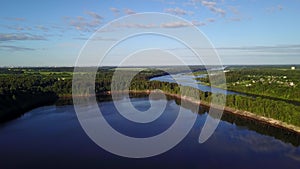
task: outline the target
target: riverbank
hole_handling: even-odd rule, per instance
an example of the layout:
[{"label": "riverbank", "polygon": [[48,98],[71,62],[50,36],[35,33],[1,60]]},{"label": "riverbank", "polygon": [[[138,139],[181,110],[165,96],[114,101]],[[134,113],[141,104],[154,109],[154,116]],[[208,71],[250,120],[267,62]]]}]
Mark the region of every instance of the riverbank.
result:
[{"label": "riverbank", "polygon": [[[230,114],[248,119],[254,120],[263,123],[267,124],[274,127],[284,129],[297,134],[300,135],[300,127],[283,122],[275,119],[262,116],[252,113],[252,112],[234,109],[230,107],[226,106],[224,106],[224,113]],[[210,108],[213,108],[221,110],[223,108],[217,105],[213,105],[207,102],[202,101],[198,101],[192,98],[186,96],[182,97],[181,95],[168,93],[166,92],[162,92],[166,95],[179,99],[191,102],[192,103],[196,104]],[[130,91],[130,93],[143,93],[148,94],[152,91],[147,91],[149,90],[145,91]],[[155,91],[153,92],[157,92],[159,91]],[[110,94],[112,93],[107,93]]]},{"label": "riverbank", "polygon": [[[73,95],[62,95],[58,97],[51,97],[51,99],[44,94],[41,98],[36,99],[33,95],[30,99],[27,98],[26,104],[20,105],[14,105],[14,108],[6,111],[6,112],[0,114],[0,122],[5,122],[14,119],[35,108],[40,107],[45,105],[54,104],[57,100],[72,99]],[[262,116],[253,113],[248,111],[239,110],[226,106],[224,108],[224,113],[229,114],[251,120],[253,120],[278,128],[286,130],[290,132],[297,133],[295,134],[300,135],[300,127],[283,122],[275,119]],[[160,91],[156,90],[152,91],[148,90],[134,90],[130,91],[116,92],[121,93],[127,92],[131,94],[144,94],[148,95],[152,92],[159,92],[171,97],[174,98],[190,102],[191,103],[203,106],[209,108],[213,108],[217,109],[222,110],[222,107],[208,103],[208,102],[196,100],[192,98],[186,96],[182,96],[178,94],[174,94]],[[96,96],[108,96],[114,94],[109,91],[107,92],[102,92]],[[87,97],[85,96],[75,96],[78,97]],[[72,102],[68,102],[68,104],[72,104]],[[29,102],[30,100],[30,104],[28,104]]]},{"label": "riverbank", "polygon": [[[275,119],[262,116],[248,111],[240,110],[235,109],[227,106],[224,106],[224,113],[225,113],[241,117],[252,120],[258,121],[262,123],[267,124],[274,127],[283,129],[296,133],[300,136],[300,127],[280,121]],[[196,104],[210,108],[210,107],[221,110],[223,108],[217,105],[213,105],[207,102],[203,101],[196,100],[192,98],[186,96],[182,96],[178,94],[174,94],[166,92],[156,90],[154,91],[146,90],[144,91],[125,91],[123,92],[128,92],[132,94],[149,94],[152,92],[161,92],[166,95],[175,98],[182,100],[188,101],[192,103]],[[105,93],[109,95],[113,94],[110,92]],[[115,93],[119,93],[121,92],[117,92]]]}]

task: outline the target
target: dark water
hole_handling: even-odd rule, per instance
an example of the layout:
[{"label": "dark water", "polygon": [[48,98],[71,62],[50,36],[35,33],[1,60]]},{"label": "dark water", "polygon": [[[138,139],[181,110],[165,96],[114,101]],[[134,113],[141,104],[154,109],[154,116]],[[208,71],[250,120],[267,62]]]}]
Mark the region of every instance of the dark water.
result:
[{"label": "dark water", "polygon": [[[30,111],[20,118],[4,124],[0,126],[0,169],[15,168],[200,168],[215,168],[222,169],[228,168],[232,169],[237,168],[270,168],[274,169],[279,168],[300,169],[300,147],[282,141],[271,136],[260,134],[253,130],[249,130],[247,126],[233,124],[225,121],[221,121],[216,131],[208,141],[202,144],[198,143],[199,132],[202,127],[207,116],[205,108],[201,108],[200,112],[192,129],[184,140],[175,147],[169,151],[160,155],[143,159],[133,159],[121,157],[109,153],[97,146],[94,142],[90,140],[81,127],[77,119],[72,105],[67,105],[63,106],[46,106]],[[128,135],[139,137],[148,137],[162,132],[170,126],[176,117],[178,113],[179,106],[175,100],[168,100],[166,108],[162,116],[154,122],[137,127],[131,123],[121,118],[112,101],[104,101],[99,104],[102,111],[105,117],[115,129]],[[149,103],[147,98],[144,97],[140,98],[131,98],[132,103],[137,109],[144,110],[149,109]],[[187,117],[193,113],[192,111],[186,109]],[[187,124],[190,120],[186,118]]]}]

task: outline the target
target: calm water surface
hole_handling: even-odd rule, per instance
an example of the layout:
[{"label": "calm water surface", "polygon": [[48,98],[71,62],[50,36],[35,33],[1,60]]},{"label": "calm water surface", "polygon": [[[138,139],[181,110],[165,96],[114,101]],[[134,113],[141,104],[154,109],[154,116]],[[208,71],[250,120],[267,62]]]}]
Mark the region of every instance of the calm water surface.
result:
[{"label": "calm water surface", "polygon": [[[207,116],[203,107],[202,110],[203,114],[198,115],[196,123],[185,139],[179,144],[168,152],[157,156],[144,159],[132,159],[120,157],[109,153],[99,147],[89,139],[81,127],[77,119],[72,105],[67,105],[63,106],[47,106],[35,109],[27,113],[19,119],[0,125],[0,169],[13,168],[200,168],[215,168],[222,169],[228,168],[232,169],[237,168],[270,168],[275,169],[277,168],[300,169],[300,147],[282,141],[270,136],[260,134],[245,127],[241,127],[222,120],[216,131],[208,141],[203,144],[198,144],[198,138],[202,127]],[[148,137],[161,133],[169,127],[178,115],[179,105],[173,100],[169,100],[165,110],[161,117],[150,123],[138,126],[134,123],[126,120],[119,114],[111,101],[99,102],[99,106],[104,113],[103,114],[109,123],[118,131],[130,136],[143,137]],[[143,97],[141,98],[132,98],[132,103],[137,109],[144,110],[149,108],[148,98]],[[189,122],[188,115],[194,113],[186,108],[187,117],[186,122]]]},{"label": "calm water surface", "polygon": [[196,76],[190,74],[184,73],[181,73],[177,74],[167,75],[151,78],[152,81],[156,80],[157,81],[167,82],[180,84],[180,85],[193,87],[205,92],[207,91],[210,92],[226,94],[230,94],[245,95],[237,92],[236,92],[225,90],[218,88],[213,87],[204,85],[198,83],[194,78],[200,77],[204,77],[206,75],[202,75]]}]

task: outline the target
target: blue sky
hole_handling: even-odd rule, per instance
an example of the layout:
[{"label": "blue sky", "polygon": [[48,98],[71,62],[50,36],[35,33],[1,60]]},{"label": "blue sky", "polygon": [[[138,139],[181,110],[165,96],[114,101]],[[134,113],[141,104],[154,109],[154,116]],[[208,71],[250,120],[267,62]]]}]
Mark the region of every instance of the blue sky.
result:
[{"label": "blue sky", "polygon": [[[185,19],[195,24],[208,38],[216,48],[223,63],[224,64],[300,64],[300,28],[299,15],[300,1],[296,0],[176,0],[114,0],[110,1],[98,0],[53,0],[49,1],[31,0],[1,0],[0,21],[0,66],[74,66],[78,54],[88,38],[98,29],[113,20],[123,16],[144,12],[159,12],[172,14]],[[167,23],[170,25],[165,29],[177,29],[188,25],[175,23]],[[160,45],[170,49],[170,42],[162,40]],[[130,45],[139,45],[143,46],[140,41]],[[115,52],[122,56],[122,49]],[[131,48],[129,44],[124,48]],[[151,42],[147,36],[149,42]]]}]

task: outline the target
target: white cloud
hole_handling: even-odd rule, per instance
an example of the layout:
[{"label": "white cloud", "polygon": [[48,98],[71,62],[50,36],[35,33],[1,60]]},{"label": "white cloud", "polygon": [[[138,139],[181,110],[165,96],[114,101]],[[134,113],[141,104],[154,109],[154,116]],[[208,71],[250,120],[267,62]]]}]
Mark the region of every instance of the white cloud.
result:
[{"label": "white cloud", "polygon": [[184,10],[180,8],[176,7],[177,8],[167,8],[164,10],[165,12],[170,13],[176,15],[182,15],[193,14],[193,12]]},{"label": "white cloud", "polygon": [[202,26],[207,25],[203,22],[202,22],[194,20],[190,23],[182,21],[167,22],[163,23],[157,25],[156,23],[142,24],[144,23],[125,23],[119,22],[113,23],[113,26],[116,28],[142,28],[146,29],[157,28],[177,28],[181,27],[196,26]]},{"label": "white cloud", "polygon": [[49,29],[46,27],[42,25],[38,25],[34,27],[37,29],[43,31],[48,32]]},{"label": "white cloud", "polygon": [[157,25],[153,24],[149,24],[133,23],[123,23],[117,22],[113,24],[115,26],[113,27],[120,28],[154,28],[158,27]]},{"label": "white cloud", "polygon": [[192,21],[193,25],[198,26],[205,26],[206,24],[207,23],[196,21]]},{"label": "white cloud", "polygon": [[201,1],[201,4],[204,6],[208,7],[212,7],[216,5],[218,3],[211,1]]},{"label": "white cloud", "polygon": [[84,13],[93,18],[89,19],[84,18],[86,17],[81,16],[73,17],[75,18],[69,17],[64,17],[65,22],[70,26],[76,29],[76,30],[89,32],[90,31],[94,31],[95,28],[99,26],[102,22],[103,17],[94,12],[88,11]]},{"label": "white cloud", "polygon": [[90,11],[87,11],[86,14],[94,18],[95,19],[99,20],[103,19],[103,17],[94,12]]},{"label": "white cloud", "polygon": [[36,49],[24,47],[20,47],[11,45],[0,45],[0,49],[5,50],[12,51],[10,52],[21,51],[31,51]]},{"label": "white cloud", "polygon": [[130,9],[124,9],[124,13],[128,15],[135,14],[136,12]]},{"label": "white cloud", "polygon": [[197,0],[191,0],[190,4],[194,6],[196,8],[198,8],[197,4],[200,4],[208,9],[214,13],[219,14],[222,16],[225,16],[226,15],[226,11],[224,9],[220,8],[217,2],[218,1],[213,1]]},{"label": "white cloud", "polygon": [[206,21],[209,22],[215,22],[215,19],[213,18],[207,18]]},{"label": "white cloud", "polygon": [[0,41],[16,41],[33,40],[46,40],[46,38],[42,36],[38,35],[35,35],[23,33],[0,33]]},{"label": "white cloud", "polygon": [[80,40],[84,40],[87,41],[85,40],[98,41],[116,41],[118,40],[114,38],[110,38],[96,37],[89,38],[87,37],[77,37],[72,39]]},{"label": "white cloud", "polygon": [[175,28],[184,27],[191,26],[193,25],[186,22],[177,21],[175,22],[170,22],[161,24],[161,27],[166,28]]},{"label": "white cloud", "polygon": [[213,12],[221,15],[224,16],[226,15],[226,11],[220,8],[212,6],[213,7],[209,7],[209,9]]},{"label": "white cloud", "polygon": [[114,13],[119,13],[121,11],[119,9],[112,7],[109,9]]},{"label": "white cloud", "polygon": [[29,31],[27,30],[32,30],[32,28],[27,26],[23,26],[15,25],[11,26],[13,25],[2,25],[2,27],[12,30],[22,31],[26,30]]}]

